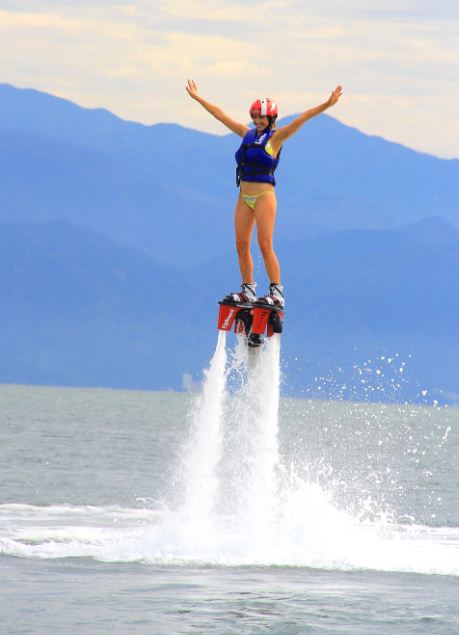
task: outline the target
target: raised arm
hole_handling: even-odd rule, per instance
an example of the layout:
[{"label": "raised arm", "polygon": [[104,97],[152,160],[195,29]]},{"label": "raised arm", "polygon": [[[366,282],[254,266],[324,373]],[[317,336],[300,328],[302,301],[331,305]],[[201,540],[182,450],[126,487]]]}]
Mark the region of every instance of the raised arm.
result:
[{"label": "raised arm", "polygon": [[318,115],[337,103],[342,94],[342,88],[339,84],[331,94],[327,101],[317,106],[306,111],[300,115],[290,123],[277,129],[273,134],[271,138],[271,142],[274,152],[278,152],[283,142],[294,134],[310,119]]},{"label": "raised arm", "polygon": [[244,137],[249,129],[247,125],[237,122],[232,119],[219,107],[202,98],[198,93],[198,89],[196,84],[193,80],[189,80],[186,89],[190,97],[197,101],[212,115],[229,129],[240,137]]}]

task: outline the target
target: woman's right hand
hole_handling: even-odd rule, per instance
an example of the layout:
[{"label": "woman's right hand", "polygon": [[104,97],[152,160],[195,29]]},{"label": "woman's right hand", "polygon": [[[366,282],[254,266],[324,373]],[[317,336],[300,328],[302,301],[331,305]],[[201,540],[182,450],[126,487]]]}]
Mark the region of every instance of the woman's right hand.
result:
[{"label": "woman's right hand", "polygon": [[198,93],[198,88],[196,83],[191,79],[188,80],[188,86],[187,84],[186,89],[188,93],[193,99],[197,99]]},{"label": "woman's right hand", "polygon": [[238,123],[226,115],[222,109],[216,105],[209,102],[198,94],[198,88],[196,83],[192,79],[188,79],[186,89],[190,97],[197,101],[202,107],[230,130],[242,138],[249,129],[245,124]]}]

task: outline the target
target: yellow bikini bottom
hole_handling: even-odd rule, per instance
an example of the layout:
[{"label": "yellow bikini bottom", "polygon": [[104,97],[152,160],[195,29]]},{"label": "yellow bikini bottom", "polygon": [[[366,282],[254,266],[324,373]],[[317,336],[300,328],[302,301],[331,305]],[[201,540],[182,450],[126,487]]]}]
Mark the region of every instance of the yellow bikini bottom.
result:
[{"label": "yellow bikini bottom", "polygon": [[261,196],[268,193],[273,194],[275,194],[274,190],[266,190],[254,195],[247,195],[240,193],[241,198],[242,198],[247,205],[253,210],[255,209],[255,206],[258,199]]}]

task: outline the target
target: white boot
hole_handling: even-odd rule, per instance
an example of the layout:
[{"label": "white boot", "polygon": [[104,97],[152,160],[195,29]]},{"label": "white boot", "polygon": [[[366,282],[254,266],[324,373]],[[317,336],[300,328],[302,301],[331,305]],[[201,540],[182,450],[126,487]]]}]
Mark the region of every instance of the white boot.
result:
[{"label": "white boot", "polygon": [[256,282],[252,283],[242,283],[241,288],[241,292],[235,293],[230,294],[236,302],[247,303],[251,303],[257,301],[256,290]]},{"label": "white boot", "polygon": [[285,304],[284,289],[283,285],[279,284],[271,283],[269,287],[269,292],[267,297],[272,299],[274,305],[280,308],[284,308]]}]

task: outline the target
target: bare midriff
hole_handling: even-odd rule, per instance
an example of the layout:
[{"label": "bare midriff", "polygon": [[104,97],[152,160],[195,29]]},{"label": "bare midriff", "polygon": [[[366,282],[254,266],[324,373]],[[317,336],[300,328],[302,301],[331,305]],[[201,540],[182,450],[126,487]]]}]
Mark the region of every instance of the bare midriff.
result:
[{"label": "bare midriff", "polygon": [[275,188],[272,184],[268,183],[253,182],[241,181],[240,186],[240,193],[249,196],[255,196],[261,193],[270,191],[275,192]]}]

